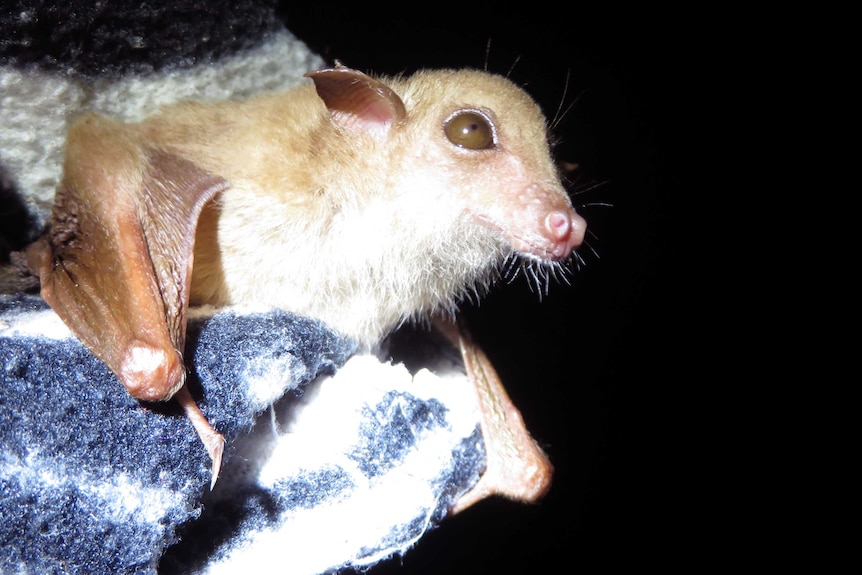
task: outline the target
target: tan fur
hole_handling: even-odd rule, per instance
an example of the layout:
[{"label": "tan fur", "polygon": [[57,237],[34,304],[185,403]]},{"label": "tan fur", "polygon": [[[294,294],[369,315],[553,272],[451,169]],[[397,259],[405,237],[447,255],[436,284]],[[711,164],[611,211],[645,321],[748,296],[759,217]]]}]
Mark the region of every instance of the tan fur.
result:
[{"label": "tan fur", "polygon": [[[177,105],[136,127],[142,140],[183,157],[227,180],[230,186],[202,215],[197,238],[191,300],[193,304],[225,304],[258,302],[321,318],[340,331],[370,346],[403,320],[432,311],[451,309],[464,290],[480,289],[494,278],[494,270],[511,250],[541,256],[542,240],[537,222],[548,209],[572,210],[548,151],[543,115],[532,100],[508,80],[479,71],[426,71],[411,77],[386,80],[403,101],[408,115],[383,138],[340,130],[310,83],[284,94],[265,95],[242,102]],[[450,114],[464,107],[482,110],[495,122],[498,145],[494,150],[468,150],[452,146],[441,128]]]},{"label": "tan fur", "polygon": [[[69,149],[98,157],[113,180],[124,186],[137,186],[147,149],[174,154],[227,181],[229,187],[202,212],[197,231],[191,295],[191,304],[261,303],[324,319],[330,326],[370,347],[401,322],[436,311],[451,311],[464,292],[482,291],[494,278],[497,267],[511,251],[542,260],[559,258],[552,254],[543,217],[553,210],[570,215],[576,234],[583,234],[584,223],[574,212],[550,156],[542,112],[527,94],[502,77],[472,70],[442,70],[383,80],[403,102],[404,119],[382,132],[352,130],[340,125],[310,83],[283,94],[267,94],[239,102],[178,104],[139,124],[125,125],[92,116],[73,129],[70,139],[90,141]],[[488,150],[469,150],[452,145],[442,129],[450,115],[463,108],[482,111],[495,125],[496,147]],[[74,174],[72,179],[86,186],[95,174]],[[93,131],[112,131],[111,139],[100,139]],[[67,170],[76,170],[76,158],[67,158]]]}]

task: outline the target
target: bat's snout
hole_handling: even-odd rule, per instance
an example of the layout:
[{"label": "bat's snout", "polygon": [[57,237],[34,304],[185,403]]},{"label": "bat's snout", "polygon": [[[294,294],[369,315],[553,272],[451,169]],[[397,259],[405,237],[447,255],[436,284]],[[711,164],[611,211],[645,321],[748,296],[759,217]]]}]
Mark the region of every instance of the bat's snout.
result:
[{"label": "bat's snout", "polygon": [[586,221],[573,209],[567,197],[552,187],[542,187],[538,185],[531,185],[523,195],[515,197],[513,201],[498,203],[483,211],[476,211],[472,214],[484,225],[500,231],[517,254],[533,259],[547,261],[559,261],[565,259],[584,242],[587,225]]},{"label": "bat's snout", "polygon": [[546,236],[550,244],[548,251],[550,258],[556,260],[563,259],[583,243],[587,225],[585,220],[573,210],[555,210],[547,214],[544,224]]}]

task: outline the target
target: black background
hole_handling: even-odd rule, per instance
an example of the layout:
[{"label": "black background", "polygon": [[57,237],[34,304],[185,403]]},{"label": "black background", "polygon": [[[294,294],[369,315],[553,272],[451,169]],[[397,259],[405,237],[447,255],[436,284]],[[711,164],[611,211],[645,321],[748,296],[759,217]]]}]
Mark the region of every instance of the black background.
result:
[{"label": "black background", "polygon": [[531,431],[557,468],[553,486],[544,501],[530,506],[492,498],[446,521],[409,552],[372,568],[369,575],[436,573],[537,573],[630,566],[675,567],[712,561],[696,553],[703,540],[704,502],[709,496],[694,489],[697,443],[691,423],[698,418],[697,380],[689,380],[695,336],[688,327],[694,311],[686,307],[692,290],[679,223],[690,203],[680,180],[686,128],[692,120],[690,74],[697,65],[698,24],[675,14],[564,4],[549,9],[534,3],[516,10],[466,2],[458,7],[401,6],[372,11],[369,6],[283,8],[288,28],[320,55],[364,71],[392,74],[428,67],[476,67],[507,75],[528,89],[551,119],[559,107],[571,107],[555,130],[557,159],[580,164],[581,181],[572,187],[573,201],[590,226],[589,246],[579,249],[586,263],[572,278],[572,285],[556,284],[541,299],[523,280],[500,286],[478,305],[465,309],[472,330],[494,363]]}]

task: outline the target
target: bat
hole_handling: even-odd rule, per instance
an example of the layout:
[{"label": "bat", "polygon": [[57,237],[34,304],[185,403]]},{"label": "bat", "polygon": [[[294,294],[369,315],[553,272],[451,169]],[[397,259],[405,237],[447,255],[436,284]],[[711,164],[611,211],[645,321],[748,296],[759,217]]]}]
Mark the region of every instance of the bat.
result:
[{"label": "bat", "polygon": [[125,123],[90,113],[71,126],[67,139],[63,177],[56,194],[49,231],[26,250],[26,261],[39,278],[42,296],[85,345],[112,370],[133,397],[149,401],[178,399],[213,459],[213,486],[220,467],[224,440],[201,413],[185,386],[183,354],[188,306],[259,303],[318,318],[369,350],[405,321],[434,317],[461,351],[484,413],[482,427],[489,454],[488,472],[461,509],[486,494],[498,493],[515,499],[535,500],[548,488],[552,467],[523,425],[486,357],[454,319],[459,298],[485,292],[512,257],[546,272],[562,266],[583,240],[587,224],[572,206],[550,152],[545,118],[533,98],[506,78],[477,70],[425,70],[408,77],[374,77],[338,64],[305,75],[312,80],[284,93],[262,94],[242,101],[178,103],[139,123]]}]

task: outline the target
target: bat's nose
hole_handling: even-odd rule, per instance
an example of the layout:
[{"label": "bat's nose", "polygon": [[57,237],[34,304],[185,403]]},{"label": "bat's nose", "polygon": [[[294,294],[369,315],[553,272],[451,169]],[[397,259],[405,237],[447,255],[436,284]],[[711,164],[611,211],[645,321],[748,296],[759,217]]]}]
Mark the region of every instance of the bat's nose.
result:
[{"label": "bat's nose", "polygon": [[573,210],[557,210],[549,212],[545,219],[545,225],[547,236],[552,242],[551,254],[556,259],[561,259],[566,257],[575,249],[583,243],[587,225],[585,220]]}]

